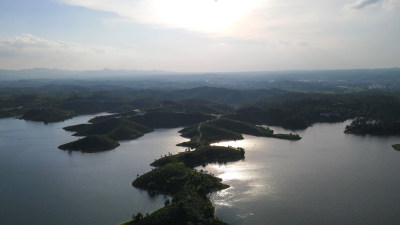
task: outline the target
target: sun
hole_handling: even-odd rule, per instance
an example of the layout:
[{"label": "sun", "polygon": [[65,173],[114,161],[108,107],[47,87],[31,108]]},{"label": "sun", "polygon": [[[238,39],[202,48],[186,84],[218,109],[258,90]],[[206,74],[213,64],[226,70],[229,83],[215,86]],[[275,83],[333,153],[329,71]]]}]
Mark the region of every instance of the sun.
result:
[{"label": "sun", "polygon": [[175,27],[197,31],[208,32],[212,33],[219,32],[223,32],[247,15],[255,8],[260,0],[172,0],[168,1],[162,0],[154,4],[154,10],[155,19],[159,21],[163,21],[164,24]]}]

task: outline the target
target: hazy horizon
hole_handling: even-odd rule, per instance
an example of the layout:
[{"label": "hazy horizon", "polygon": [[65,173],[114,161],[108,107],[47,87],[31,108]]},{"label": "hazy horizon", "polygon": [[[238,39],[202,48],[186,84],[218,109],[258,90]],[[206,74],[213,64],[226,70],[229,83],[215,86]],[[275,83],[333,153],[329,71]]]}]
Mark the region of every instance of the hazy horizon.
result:
[{"label": "hazy horizon", "polygon": [[159,70],[179,72],[235,72],[258,71],[307,70],[326,70],[400,67],[400,25],[395,21],[400,21],[400,0],[354,0],[326,1],[322,2],[313,0],[300,1],[292,0],[283,2],[275,0],[172,0],[168,1],[152,0],[129,1],[125,0],[112,1],[108,0],[5,0],[0,3],[0,69],[14,70],[34,68],[51,68],[63,70],[100,70],[107,68],[114,70]]},{"label": "hazy horizon", "polygon": [[0,71],[27,71],[40,70],[57,71],[80,72],[92,72],[111,71],[134,72],[152,72],[157,73],[157,72],[169,74],[210,74],[217,73],[221,74],[228,73],[269,73],[292,72],[309,72],[328,71],[326,72],[333,71],[352,71],[375,70],[395,70],[400,69],[400,66],[396,67],[382,67],[360,68],[346,69],[342,68],[332,69],[292,69],[270,70],[260,70],[238,71],[206,71],[202,72],[184,71],[178,71],[155,69],[145,69],[141,70],[137,69],[119,69],[117,68],[113,69],[107,68],[74,70],[70,69],[62,69],[46,67],[37,67],[18,69],[6,69],[0,68]]}]

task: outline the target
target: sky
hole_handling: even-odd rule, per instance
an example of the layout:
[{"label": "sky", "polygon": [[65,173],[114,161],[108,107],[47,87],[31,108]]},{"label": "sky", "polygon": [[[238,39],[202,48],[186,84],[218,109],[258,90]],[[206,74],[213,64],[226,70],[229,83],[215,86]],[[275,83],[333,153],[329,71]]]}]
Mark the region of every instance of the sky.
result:
[{"label": "sky", "polygon": [[229,0],[0,0],[0,69],[49,68],[71,70],[100,70],[105,68],[131,70],[163,70],[181,72],[223,72],[291,70],[345,69],[400,67],[400,0]]}]

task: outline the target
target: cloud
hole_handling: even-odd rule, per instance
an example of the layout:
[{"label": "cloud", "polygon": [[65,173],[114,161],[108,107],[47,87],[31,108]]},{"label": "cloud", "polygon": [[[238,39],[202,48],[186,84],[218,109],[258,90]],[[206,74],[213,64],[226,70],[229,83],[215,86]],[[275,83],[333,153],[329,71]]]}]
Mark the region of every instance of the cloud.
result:
[{"label": "cloud", "polygon": [[372,5],[377,3],[381,0],[360,0],[354,3],[349,5],[349,8],[356,9],[362,9],[370,5]]},{"label": "cloud", "polygon": [[49,40],[26,33],[21,35],[6,39],[0,39],[0,67],[17,69],[37,67],[42,67],[66,69],[94,69],[108,67],[112,68],[118,60],[125,62],[132,59],[135,55],[135,51],[129,48],[121,49],[114,47],[98,45],[86,45],[79,43],[56,40]]},{"label": "cloud", "polygon": [[[382,8],[390,10],[400,7],[400,0],[358,0],[357,2],[347,5],[347,8],[354,9],[363,9],[371,5],[378,4],[381,6],[382,6]],[[382,4],[379,4],[380,3]]]},{"label": "cloud", "polygon": [[0,39],[0,48],[3,50],[7,49],[7,50],[11,51],[15,50],[22,54],[27,53],[32,54],[30,53],[36,54],[39,52],[44,50],[55,53],[60,51],[71,50],[76,50],[81,47],[79,44],[62,41],[57,41],[59,40],[53,41],[47,40],[33,35],[31,34],[25,33],[20,36],[16,36],[12,38],[8,39]]},{"label": "cloud", "polygon": [[400,7],[400,0],[386,0],[383,4],[384,8],[391,10],[396,8]]},{"label": "cloud", "polygon": [[[97,35],[104,33],[101,39],[89,32],[76,28],[77,34],[70,32],[75,41],[84,36],[82,43],[40,37],[30,34],[24,34],[6,39],[0,39],[0,68],[19,69],[23,68],[42,67],[65,69],[101,69],[106,67],[112,69],[159,69],[175,71],[231,71],[289,69],[358,68],[367,66],[397,66],[400,51],[398,23],[400,16],[399,10],[400,0],[338,0],[307,0],[303,1],[295,0],[253,0],[246,1],[238,0],[147,0],[59,0],[74,6],[84,7],[88,9],[112,12],[113,17],[108,14],[103,17],[108,23],[99,24]],[[46,35],[59,35],[64,32],[53,30]],[[370,10],[354,10],[367,8],[374,5]],[[143,24],[139,26],[128,23]]]},{"label": "cloud", "polygon": [[78,6],[101,11],[114,13],[120,16],[125,22],[129,21],[134,23],[147,24],[168,28],[181,29],[209,33],[222,33],[251,13],[252,10],[256,8],[258,4],[266,0],[222,0],[218,1],[212,0],[125,0],[58,0],[70,5]]}]

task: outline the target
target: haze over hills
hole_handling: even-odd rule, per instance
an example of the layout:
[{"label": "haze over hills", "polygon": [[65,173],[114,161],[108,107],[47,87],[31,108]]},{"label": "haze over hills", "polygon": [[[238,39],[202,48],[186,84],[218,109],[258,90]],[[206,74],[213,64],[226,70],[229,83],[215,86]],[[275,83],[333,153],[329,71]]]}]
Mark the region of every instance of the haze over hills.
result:
[{"label": "haze over hills", "polygon": [[343,87],[377,89],[394,89],[400,86],[400,68],[368,69],[344,70],[309,70],[287,71],[267,71],[245,72],[207,73],[180,73],[158,70],[143,71],[141,70],[108,70],[110,69],[81,71],[46,69],[38,69],[14,70],[0,70],[1,87],[35,87],[49,84],[56,85],[68,85],[92,87],[128,87],[138,89],[173,89],[192,88],[205,86],[216,87],[222,87],[234,89],[276,88],[288,90],[315,91],[322,89],[326,91],[339,92]]}]

